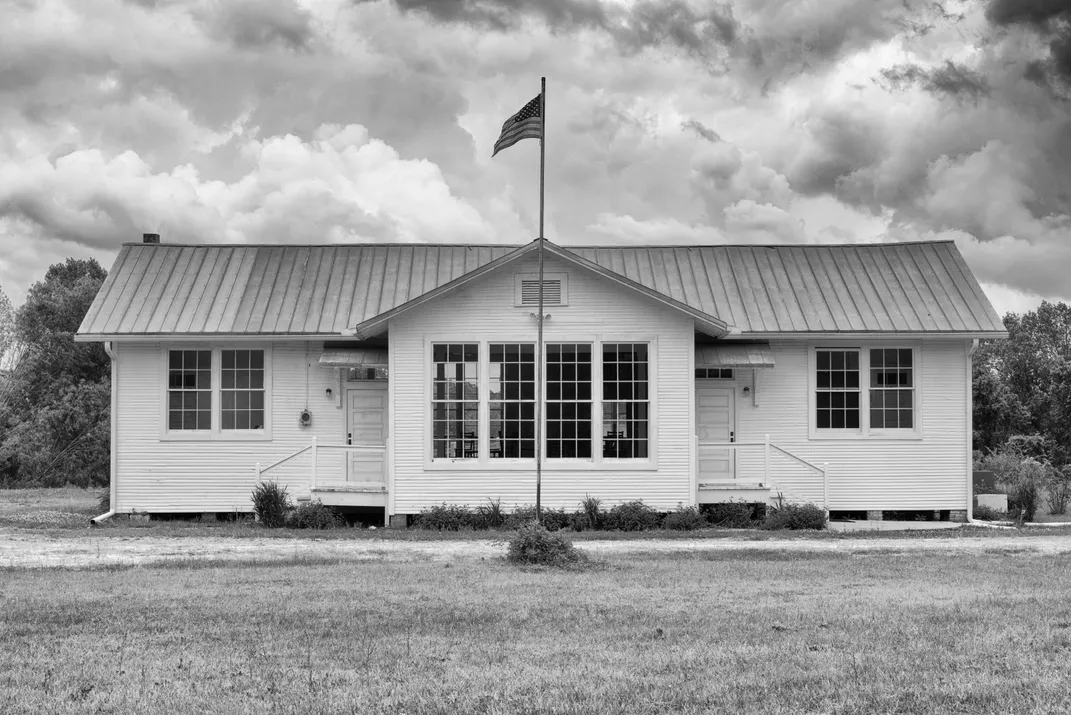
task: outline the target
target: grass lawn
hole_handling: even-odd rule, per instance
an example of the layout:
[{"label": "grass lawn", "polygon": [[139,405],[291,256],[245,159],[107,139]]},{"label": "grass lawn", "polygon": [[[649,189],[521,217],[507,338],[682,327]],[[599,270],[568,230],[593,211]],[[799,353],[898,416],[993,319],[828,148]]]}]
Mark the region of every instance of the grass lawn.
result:
[{"label": "grass lawn", "polygon": [[739,552],[610,557],[596,569],[580,572],[521,570],[500,561],[389,563],[296,562],[270,566],[212,564],[93,570],[8,570],[0,573],[0,713],[516,713],[1050,713],[1071,712],[1071,557],[1017,554],[786,554]]}]

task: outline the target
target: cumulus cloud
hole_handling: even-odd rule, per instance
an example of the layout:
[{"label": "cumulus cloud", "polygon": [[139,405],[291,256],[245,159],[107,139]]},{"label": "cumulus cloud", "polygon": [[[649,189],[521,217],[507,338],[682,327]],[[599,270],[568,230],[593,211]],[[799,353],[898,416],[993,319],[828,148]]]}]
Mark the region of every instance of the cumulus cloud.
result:
[{"label": "cumulus cloud", "polygon": [[76,150],[51,162],[42,158],[0,166],[0,217],[12,217],[35,224],[46,235],[99,248],[114,245],[117,236],[135,240],[143,230],[161,231],[167,240],[197,242],[228,240],[245,242],[410,241],[479,242],[492,240],[493,232],[474,208],[451,194],[437,166],[423,160],[402,160],[390,146],[369,137],[365,127],[324,125],[309,142],[292,135],[248,142],[243,149],[253,168],[233,183],[202,178],[194,167],[186,165],[158,174],[136,154],[128,151],[108,160],[98,149]]}]

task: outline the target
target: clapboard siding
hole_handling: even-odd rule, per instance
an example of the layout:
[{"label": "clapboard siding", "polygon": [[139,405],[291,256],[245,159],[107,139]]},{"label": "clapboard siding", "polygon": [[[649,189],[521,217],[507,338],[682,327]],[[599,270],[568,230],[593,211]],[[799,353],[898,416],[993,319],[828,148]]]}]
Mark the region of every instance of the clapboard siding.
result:
[{"label": "clapboard siding", "polygon": [[[306,343],[264,343],[271,351],[271,441],[168,441],[160,439],[163,416],[162,386],[167,377],[161,343],[116,344],[119,378],[117,382],[117,511],[126,512],[250,511],[250,493],[256,481],[253,465],[271,463],[309,444],[314,434],[323,443],[340,444],[344,431],[344,413],[324,391],[329,387],[338,392],[337,373],[316,366],[323,343],[309,343],[306,362]],[[264,475],[287,485],[292,496],[309,492],[310,460],[307,453]],[[343,467],[341,452],[320,454],[319,469],[321,474],[340,473]],[[307,404],[314,417],[311,428],[298,427],[298,415]],[[306,403],[305,365],[308,365],[308,399]]]},{"label": "clapboard siding", "polygon": [[[771,343],[777,367],[760,373],[757,407],[750,398],[739,398],[737,417],[739,441],[760,441],[769,433],[772,442],[813,463],[829,462],[831,510],[966,509],[966,402],[967,398],[966,345],[962,340],[931,340],[922,341],[917,393],[920,403],[918,415],[922,424],[922,440],[901,440],[873,438],[852,440],[809,439],[808,376],[809,345],[802,341],[783,341]],[[821,478],[777,455],[771,459],[771,479],[805,498],[821,503]],[[742,451],[738,463],[739,478],[760,478],[763,472],[762,449]],[[866,341],[865,346],[903,346],[895,340]],[[751,374],[745,374],[742,384],[751,384]]]},{"label": "clapboard siding", "polygon": [[[664,511],[694,500],[689,469],[689,440],[693,430],[691,394],[692,382],[693,320],[587,271],[547,259],[545,272],[569,273],[568,305],[546,307],[545,340],[551,342],[603,340],[607,342],[652,341],[651,363],[657,394],[654,399],[656,468],[629,471],[607,463],[599,469],[559,469],[551,463],[543,472],[542,497],[544,505],[572,509],[587,495],[600,497],[606,504],[641,498],[648,504]],[[455,469],[447,471],[426,470],[429,442],[427,343],[445,338],[455,341],[535,341],[536,326],[531,307],[514,307],[514,273],[534,273],[538,267],[532,257],[438,300],[391,320],[389,331],[392,362],[394,461],[395,467],[392,513],[413,513],[442,502],[477,505],[489,498],[501,498],[504,505],[534,504],[535,468],[520,471]],[[596,435],[594,449],[601,447]]]}]

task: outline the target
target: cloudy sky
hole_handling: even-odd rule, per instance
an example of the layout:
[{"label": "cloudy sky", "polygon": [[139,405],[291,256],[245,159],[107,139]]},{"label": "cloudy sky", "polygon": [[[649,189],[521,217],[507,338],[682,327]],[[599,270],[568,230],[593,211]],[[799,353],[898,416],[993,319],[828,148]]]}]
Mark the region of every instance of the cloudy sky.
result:
[{"label": "cloudy sky", "polygon": [[70,256],[95,257],[108,268],[120,243],[157,231],[165,242],[422,242],[523,243],[536,235],[538,218],[538,142],[528,140],[490,158],[502,121],[538,93],[540,75],[548,77],[546,235],[564,245],[606,243],[803,243],[955,239],[1000,312],[1030,310],[1043,299],[1071,300],[1071,4],[1064,0],[821,0],[733,0],[725,3],[667,0],[0,0],[0,286],[17,306],[50,264]]}]

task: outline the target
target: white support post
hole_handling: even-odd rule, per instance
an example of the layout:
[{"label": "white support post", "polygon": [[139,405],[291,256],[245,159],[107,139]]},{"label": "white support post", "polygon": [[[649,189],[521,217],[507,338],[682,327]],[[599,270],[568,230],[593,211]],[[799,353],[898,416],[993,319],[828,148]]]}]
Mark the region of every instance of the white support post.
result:
[{"label": "white support post", "polygon": [[766,434],[764,438],[764,485],[769,489],[770,481],[770,454],[771,450],[770,439],[770,435]]},{"label": "white support post", "polygon": [[822,464],[823,488],[823,502],[827,520],[829,516],[829,495],[828,472],[829,465],[827,461]]},{"label": "white support post", "polygon": [[261,480],[261,466],[260,462],[256,462],[255,466],[255,470],[256,480],[258,484]]},{"label": "white support post", "polygon": [[311,453],[311,468],[310,491],[316,490],[317,478],[318,448],[317,443],[317,436],[312,436]]}]

